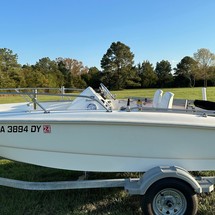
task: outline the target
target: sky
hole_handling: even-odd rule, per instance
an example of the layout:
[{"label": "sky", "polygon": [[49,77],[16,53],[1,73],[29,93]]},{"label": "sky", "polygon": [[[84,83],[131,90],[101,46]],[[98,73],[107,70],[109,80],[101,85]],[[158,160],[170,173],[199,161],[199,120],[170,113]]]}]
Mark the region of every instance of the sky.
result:
[{"label": "sky", "polygon": [[0,0],[0,48],[8,48],[18,55],[18,63],[34,65],[40,59],[44,57],[49,57],[52,61],[59,57],[75,59],[82,62],[84,66],[91,67],[95,66],[100,69],[100,65],[101,59],[113,42],[120,41],[129,47],[134,56],[135,65],[147,60],[154,65],[162,60],[168,60],[173,68],[185,56],[193,57],[193,54],[199,49],[206,48],[215,54],[215,0]]}]

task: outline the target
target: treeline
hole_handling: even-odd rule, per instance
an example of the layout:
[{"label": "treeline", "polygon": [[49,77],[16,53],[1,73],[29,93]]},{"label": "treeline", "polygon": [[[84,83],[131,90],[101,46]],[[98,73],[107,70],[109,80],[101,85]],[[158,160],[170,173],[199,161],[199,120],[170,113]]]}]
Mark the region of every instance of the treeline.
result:
[{"label": "treeline", "polygon": [[18,62],[18,55],[13,53],[13,51],[7,48],[0,48],[0,88],[37,87],[45,87],[52,88],[63,86],[67,88],[83,88],[90,86],[97,89],[102,81],[109,89],[114,90],[133,88],[155,88],[176,87],[215,86],[215,55],[205,48],[198,49],[196,53],[193,54],[193,57],[188,56],[184,56],[174,69],[168,60],[164,60],[157,62],[154,69],[153,64],[146,60],[136,66],[134,63],[134,55],[128,46],[120,42],[113,42],[101,59],[101,70],[95,67],[89,68],[83,65],[83,63],[77,60],[69,58],[59,58],[52,60],[48,57],[41,58],[33,65],[20,65]]}]

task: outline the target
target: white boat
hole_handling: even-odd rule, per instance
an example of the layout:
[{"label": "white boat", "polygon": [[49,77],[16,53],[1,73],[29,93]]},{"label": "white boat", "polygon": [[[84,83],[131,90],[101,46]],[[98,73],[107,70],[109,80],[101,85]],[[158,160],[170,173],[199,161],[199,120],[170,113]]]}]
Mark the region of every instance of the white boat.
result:
[{"label": "white boat", "polygon": [[[114,100],[112,96],[107,99],[97,93],[91,88],[87,88],[81,95],[68,105],[65,105],[65,109],[50,110],[41,104],[39,110],[33,110],[25,107],[19,104],[20,109],[14,105],[0,105],[0,156],[17,161],[49,167],[72,170],[108,172],[144,172],[156,166],[179,166],[189,171],[215,170],[215,117],[213,112],[184,111],[175,111],[172,109],[165,109],[159,110],[130,107],[125,110],[120,107],[120,101]],[[104,93],[110,94],[108,90],[102,85]]]}]

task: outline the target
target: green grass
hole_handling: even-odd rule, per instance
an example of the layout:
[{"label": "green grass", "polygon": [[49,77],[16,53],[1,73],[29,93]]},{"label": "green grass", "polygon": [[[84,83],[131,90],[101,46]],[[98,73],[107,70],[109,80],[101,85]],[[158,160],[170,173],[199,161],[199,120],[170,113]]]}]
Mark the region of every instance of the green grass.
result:
[{"label": "green grass", "polygon": [[[189,100],[202,99],[202,88],[200,87],[196,88],[169,88],[161,89],[165,92],[169,91],[175,93],[174,98],[179,99],[187,99]],[[154,92],[155,94],[156,89],[133,89],[129,90],[113,91],[111,91],[111,92],[116,95],[117,98],[121,98],[136,97],[140,97],[153,98]],[[207,90],[207,99],[211,101],[215,101],[215,87],[208,87]]]},{"label": "green grass", "polygon": [[[175,93],[174,98],[177,99],[187,99],[189,100],[202,99],[202,90],[201,86],[196,88],[169,88],[161,89],[165,92],[169,91]],[[130,90],[112,91],[111,92],[111,93],[116,95],[116,99],[117,98],[121,99],[131,97],[140,97],[153,98],[156,89],[128,89]],[[25,102],[25,101],[22,97],[18,95],[8,96],[4,95],[0,95],[0,104],[9,103],[21,102]],[[215,87],[208,87],[207,90],[207,99],[211,101],[215,101]],[[60,100],[61,98],[62,97],[52,96],[38,96],[38,100],[40,101],[55,100]]]},{"label": "green grass", "polygon": [[[22,97],[19,95],[1,95],[0,98],[0,104],[13,103],[24,102],[28,102],[32,101],[30,99],[26,100]],[[62,100],[62,97],[58,96],[38,96],[38,101],[51,101]],[[65,97],[65,100],[67,100],[75,97]]]},{"label": "green grass", "polygon": [[[49,191],[31,191],[5,187],[0,187],[0,203],[1,201],[0,214],[4,215],[51,215],[55,214],[60,215],[134,215],[141,215],[140,202],[140,196],[129,196],[126,191],[120,188],[111,188],[71,190]],[[10,161],[5,159],[0,159],[0,176],[15,179],[29,181],[59,181],[76,180],[83,173],[80,172],[61,170],[42,167]],[[212,193],[199,195],[199,215],[213,215],[215,210],[215,192]],[[139,173],[89,173],[89,179],[125,178],[132,177],[138,177]],[[199,172],[193,174],[210,175],[214,175],[214,172]]]},{"label": "green grass", "polygon": [[[19,215],[26,214],[33,215],[31,214],[45,215],[49,214],[51,215],[55,214],[60,215],[105,214],[119,215],[122,214],[141,214],[138,198],[129,196],[123,189],[113,188],[115,189],[94,189],[72,190],[50,191],[32,191],[15,189],[15,188],[0,187],[0,197],[1,201],[0,214],[5,215],[12,215],[14,214]],[[5,160],[6,159],[0,159],[0,176],[15,179],[30,181],[58,181],[75,180],[84,173],[81,172],[67,171],[47,168]],[[125,173],[119,174],[90,173],[90,179],[107,178],[122,178],[129,176]]]},{"label": "green grass", "polygon": [[[0,215],[74,215],[142,215],[139,203],[140,196],[129,196],[126,191],[120,188],[104,189],[63,190],[59,191],[32,191],[22,190],[0,186]],[[28,181],[48,181],[75,180],[83,173],[79,172],[60,170],[41,167],[11,161],[4,159],[0,159],[0,177],[4,177],[9,178]],[[215,207],[215,192],[212,193],[199,195],[199,208],[198,215],[214,215]],[[163,89],[165,92],[170,91],[174,93],[176,98],[201,99],[201,88],[176,88],[172,89]],[[117,94],[117,98],[138,97],[147,97],[152,98],[155,91],[155,89],[141,89],[139,90],[131,90],[115,91],[111,93]],[[137,177],[139,174],[119,173],[91,173],[88,179],[113,178],[120,178]],[[0,96],[0,103],[20,102],[25,101],[19,96]],[[207,92],[208,100],[215,101],[215,87],[208,87]],[[215,171],[209,172],[195,172],[194,175],[215,175]],[[48,97],[41,97],[42,100],[46,100]]]}]

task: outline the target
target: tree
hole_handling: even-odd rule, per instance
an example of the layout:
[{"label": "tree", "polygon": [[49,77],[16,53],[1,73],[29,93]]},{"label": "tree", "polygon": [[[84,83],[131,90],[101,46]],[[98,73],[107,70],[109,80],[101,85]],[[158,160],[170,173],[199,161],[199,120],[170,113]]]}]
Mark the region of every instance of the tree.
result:
[{"label": "tree", "polygon": [[99,88],[101,81],[101,73],[98,69],[97,67],[93,67],[89,68],[89,69],[88,73],[85,73],[81,75],[81,78],[86,82],[87,86],[91,86],[93,88]]},{"label": "tree", "polygon": [[169,61],[161,60],[163,61],[157,62],[155,70],[158,78],[158,86],[161,87],[170,87],[173,81],[173,76],[171,72],[171,63],[170,65]]},{"label": "tree", "polygon": [[211,66],[209,69],[209,73],[211,74],[211,77],[210,82],[211,80],[213,87],[215,84],[215,66]]},{"label": "tree", "polygon": [[64,83],[65,87],[70,88],[82,88],[86,87],[86,83],[85,82],[80,76],[88,72],[89,69],[83,65],[83,63],[74,59],[68,58],[57,58],[56,61],[58,64],[59,68],[61,72],[64,76]]},{"label": "tree", "polygon": [[12,83],[13,81],[14,83],[14,87],[21,87],[25,86],[25,80],[21,67],[20,69],[14,68],[12,69],[9,71],[8,70],[8,75]]},{"label": "tree", "polygon": [[207,81],[211,76],[210,71],[210,67],[214,65],[215,65],[215,55],[212,53],[211,53],[209,49],[201,48],[202,49],[198,49],[196,53],[194,53],[194,58],[198,63],[200,74],[199,72],[200,78],[202,78],[204,81],[204,87],[207,87]]},{"label": "tree", "polygon": [[197,62],[192,58],[188,56],[186,56],[178,63],[176,68],[173,70],[175,70],[175,74],[173,74],[177,77],[180,77],[185,79],[185,83],[187,78],[189,81],[189,86],[194,88],[196,79],[198,73],[198,69]]},{"label": "tree", "polygon": [[59,63],[62,63],[67,72],[69,72],[75,75],[80,75],[88,72],[89,69],[88,68],[84,66],[82,62],[74,59],[68,58],[60,58],[60,57],[56,59],[56,61],[58,64],[59,66]]},{"label": "tree", "polygon": [[140,81],[142,89],[144,87],[148,88],[146,87],[152,87],[156,85],[158,79],[157,75],[154,70],[153,65],[148,61],[144,61],[143,63],[138,65],[138,73],[140,77],[141,81]]},{"label": "tree", "polygon": [[7,73],[3,72],[0,71],[0,88],[12,88],[16,87],[16,84],[14,80],[11,80],[11,79],[8,75]]},{"label": "tree", "polygon": [[22,73],[23,73],[25,81],[25,86],[23,87],[47,87],[48,85],[48,81],[46,76],[39,70],[38,70],[33,66],[28,65],[24,65],[22,69]]},{"label": "tree", "polygon": [[47,85],[43,87],[61,87],[64,83],[63,75],[59,69],[57,64],[56,61],[51,60],[47,57],[43,57],[45,58],[39,59],[39,60],[35,65],[34,67],[33,67],[35,71],[40,71],[45,77],[45,83]]},{"label": "tree", "polygon": [[141,86],[140,81],[141,80],[138,74],[137,70],[135,66],[133,66],[127,74],[127,76],[125,80],[125,88],[129,89],[132,88],[136,88]]},{"label": "tree", "polygon": [[8,72],[10,69],[15,68],[21,68],[21,65],[17,63],[18,56],[17,54],[13,54],[13,51],[9,49],[5,48],[0,48],[0,71],[4,72]]},{"label": "tree", "polygon": [[137,79],[138,77],[135,70],[133,65],[134,63],[133,58],[134,60],[134,54],[131,52],[129,47],[124,44],[120,42],[113,42],[110,47],[104,55],[101,61],[101,68],[103,69],[102,73],[103,75],[102,80],[106,86],[110,89],[124,89],[124,88],[137,85],[136,77]]},{"label": "tree", "polygon": [[0,71],[1,87],[21,87],[24,80],[21,74],[21,66],[17,61],[18,57],[17,54],[13,54],[12,50],[6,48],[2,48],[1,50],[0,48]]}]

